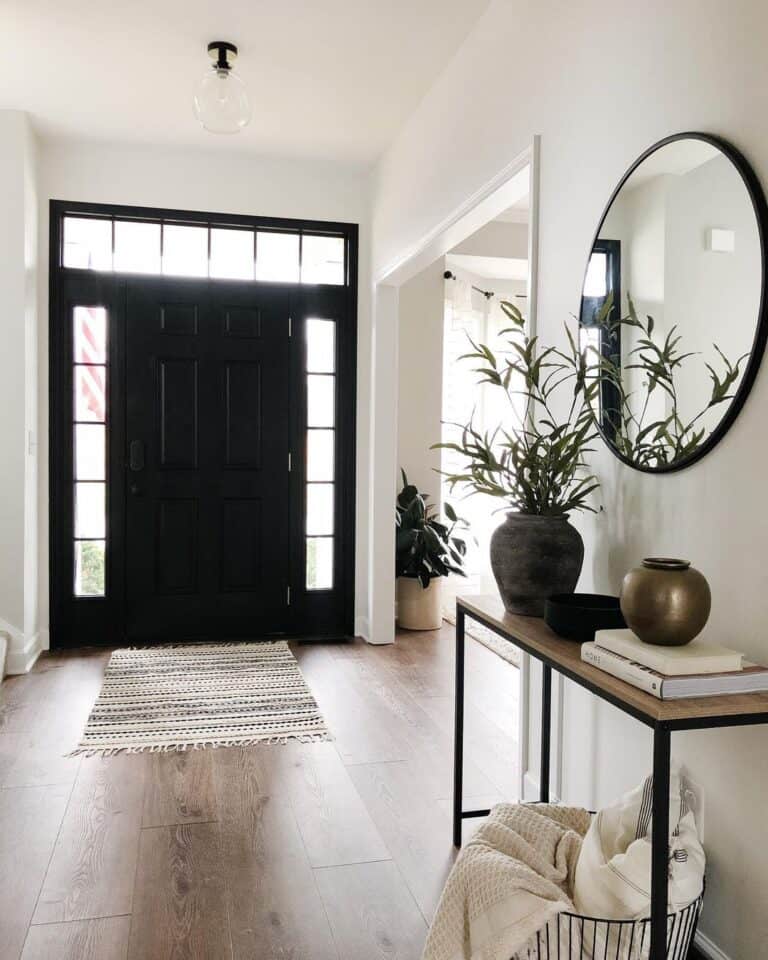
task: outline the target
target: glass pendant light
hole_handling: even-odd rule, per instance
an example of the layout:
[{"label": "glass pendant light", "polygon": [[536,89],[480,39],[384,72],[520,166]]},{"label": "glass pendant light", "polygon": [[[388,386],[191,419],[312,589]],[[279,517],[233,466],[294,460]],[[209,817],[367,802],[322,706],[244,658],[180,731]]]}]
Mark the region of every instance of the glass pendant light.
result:
[{"label": "glass pendant light", "polygon": [[214,61],[210,71],[206,72],[195,94],[193,103],[196,117],[205,130],[213,133],[224,134],[238,133],[250,121],[251,108],[245,84],[233,69],[230,61],[236,59],[238,52],[236,45],[222,41],[216,41],[208,44],[208,54]]}]

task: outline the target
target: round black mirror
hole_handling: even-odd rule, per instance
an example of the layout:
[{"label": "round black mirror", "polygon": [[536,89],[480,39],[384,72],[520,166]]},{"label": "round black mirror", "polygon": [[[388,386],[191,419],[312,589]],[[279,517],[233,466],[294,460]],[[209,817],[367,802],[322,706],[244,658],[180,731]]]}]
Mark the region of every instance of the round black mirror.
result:
[{"label": "round black mirror", "polygon": [[718,138],[698,133],[684,133],[661,140],[638,158],[615,189],[599,223],[585,273],[579,318],[580,347],[586,358],[596,419],[606,442],[620,459],[641,471],[658,472],[676,471],[700,459],[723,437],[742,407],[758,370],[768,331],[764,286],[765,239],[768,216],[764,194],[751,167],[736,149]]}]

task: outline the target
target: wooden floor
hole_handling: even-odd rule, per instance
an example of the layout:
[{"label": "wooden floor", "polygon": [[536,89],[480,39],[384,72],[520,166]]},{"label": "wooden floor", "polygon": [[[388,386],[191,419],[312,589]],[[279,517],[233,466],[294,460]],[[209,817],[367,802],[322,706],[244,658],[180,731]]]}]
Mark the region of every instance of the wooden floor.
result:
[{"label": "wooden floor", "polygon": [[[335,738],[333,742],[80,759],[63,758],[77,741],[98,691],[108,652],[86,650],[43,656],[31,674],[7,679],[0,690],[0,960],[184,960],[190,958],[253,960],[418,960],[439,893],[454,856],[450,835],[450,815],[453,645],[451,627],[436,633],[402,633],[393,647],[373,647],[363,644],[295,645],[294,650]],[[484,805],[517,796],[517,670],[472,640],[467,649],[467,692],[465,794],[467,802]]]}]

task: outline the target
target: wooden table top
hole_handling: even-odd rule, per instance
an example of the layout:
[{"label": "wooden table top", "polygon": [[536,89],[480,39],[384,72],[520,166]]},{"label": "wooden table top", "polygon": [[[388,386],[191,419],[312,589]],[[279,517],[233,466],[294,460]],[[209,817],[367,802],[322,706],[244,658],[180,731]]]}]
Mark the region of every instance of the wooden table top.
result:
[{"label": "wooden table top", "polygon": [[768,723],[768,693],[753,693],[666,700],[661,700],[581,660],[581,644],[559,637],[547,625],[542,618],[509,614],[497,596],[457,597],[457,606],[514,642],[531,655],[545,662],[574,681],[651,726],[661,725],[676,729],[684,729]]}]

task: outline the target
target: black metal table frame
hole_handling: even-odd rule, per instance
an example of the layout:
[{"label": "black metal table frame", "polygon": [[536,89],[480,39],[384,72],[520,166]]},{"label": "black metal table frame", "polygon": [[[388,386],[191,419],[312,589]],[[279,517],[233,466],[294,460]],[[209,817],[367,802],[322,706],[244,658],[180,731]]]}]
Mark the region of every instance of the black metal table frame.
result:
[{"label": "black metal table frame", "polygon": [[465,647],[465,617],[470,617],[542,663],[542,676],[540,770],[539,802],[549,802],[550,792],[551,705],[551,674],[554,670],[653,729],[652,857],[651,870],[651,936],[649,960],[667,960],[668,847],[671,735],[673,731],[762,724],[768,723],[768,714],[738,714],[729,716],[699,717],[662,721],[653,719],[612,694],[550,659],[490,619],[467,607],[458,599],[456,603],[456,642],[453,811],[453,842],[456,847],[462,846],[462,819],[488,816],[490,809],[463,810],[464,655]]}]

